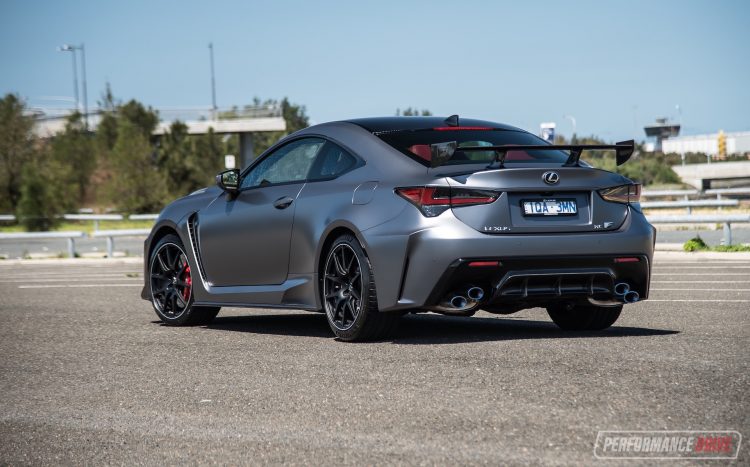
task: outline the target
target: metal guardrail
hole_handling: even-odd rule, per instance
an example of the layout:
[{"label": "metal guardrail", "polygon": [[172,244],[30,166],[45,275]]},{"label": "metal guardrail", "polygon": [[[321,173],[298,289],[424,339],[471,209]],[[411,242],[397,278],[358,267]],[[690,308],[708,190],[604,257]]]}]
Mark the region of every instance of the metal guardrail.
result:
[{"label": "metal guardrail", "polygon": [[735,188],[713,189],[709,189],[704,192],[707,195],[716,195],[716,200],[721,200],[723,195],[750,195],[750,187],[746,188]]},{"label": "metal guardrail", "polygon": [[719,223],[723,224],[723,244],[728,245],[732,244],[731,223],[750,223],[750,214],[733,214],[731,215],[697,215],[681,216],[677,215],[673,216],[647,216],[648,221],[653,224],[658,223],[687,224],[710,223]]},{"label": "metal guardrail", "polygon": [[643,209],[683,208],[686,208],[689,215],[691,212],[692,208],[701,207],[724,207],[737,206],[739,205],[739,201],[735,199],[730,199],[726,200],[691,200],[669,201],[661,201],[641,202],[640,204]]},{"label": "metal guardrail", "polygon": [[151,230],[152,229],[119,229],[117,230],[101,230],[92,232],[90,236],[93,238],[99,238],[103,237],[106,238],[107,252],[107,257],[112,258],[114,253],[114,239],[118,237],[148,236]]},{"label": "metal guardrail", "polygon": [[683,196],[686,201],[690,195],[696,196],[701,192],[695,189],[690,190],[644,190],[641,195],[641,196],[646,198],[651,197],[658,197],[679,196]]},{"label": "metal guardrail", "polygon": [[130,220],[155,220],[158,218],[159,214],[132,214],[128,216],[129,221]]},{"label": "metal guardrail", "polygon": [[0,215],[0,221],[14,221],[16,220],[16,216],[14,215]]},{"label": "metal guardrail", "polygon": [[75,238],[82,238],[86,236],[86,232],[76,231],[63,231],[61,232],[29,232],[7,233],[0,233],[0,239],[48,239],[63,238],[67,239],[68,257],[75,258]]},{"label": "metal guardrail", "polygon": [[99,226],[99,221],[120,221],[124,219],[123,215],[117,214],[65,214],[61,217],[66,220],[89,221],[93,221],[93,226],[94,230],[98,230]]}]

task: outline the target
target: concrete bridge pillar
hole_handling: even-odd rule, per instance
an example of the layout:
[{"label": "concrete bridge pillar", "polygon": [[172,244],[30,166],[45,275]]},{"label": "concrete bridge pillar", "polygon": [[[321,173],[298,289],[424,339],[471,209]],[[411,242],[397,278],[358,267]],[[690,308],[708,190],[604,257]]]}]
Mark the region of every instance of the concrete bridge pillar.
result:
[{"label": "concrete bridge pillar", "polygon": [[253,161],[254,157],[254,153],[253,134],[249,132],[240,132],[239,135],[239,168],[243,170]]}]

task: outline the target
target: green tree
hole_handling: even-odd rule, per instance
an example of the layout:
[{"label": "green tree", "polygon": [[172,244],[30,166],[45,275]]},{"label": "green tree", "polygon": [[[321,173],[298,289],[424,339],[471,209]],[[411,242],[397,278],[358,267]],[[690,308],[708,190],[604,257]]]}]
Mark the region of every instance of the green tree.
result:
[{"label": "green tree", "polygon": [[187,132],[187,126],[181,122],[174,122],[162,139],[159,154],[159,163],[166,173],[168,190],[172,196],[182,196],[211,183],[215,174],[221,170],[223,160],[222,156],[227,153],[226,146],[221,137],[215,134],[211,128],[206,135],[190,136]]},{"label": "green tree", "polygon": [[403,112],[397,108],[396,111],[396,116],[433,116],[432,112],[427,109],[420,110],[417,108],[407,107]]},{"label": "green tree", "polygon": [[63,163],[51,157],[50,152],[45,150],[40,152],[33,160],[27,161],[22,170],[21,185],[21,195],[18,206],[17,213],[19,220],[26,230],[33,231],[40,231],[51,230],[59,223],[61,215],[75,206],[75,183],[70,183],[72,169]]},{"label": "green tree", "polygon": [[36,149],[36,139],[33,134],[33,117],[24,115],[25,104],[16,94],[6,94],[0,102],[0,194],[0,211],[15,211],[21,196],[21,182],[23,167],[33,156]]},{"label": "green tree", "polygon": [[85,199],[90,180],[97,164],[95,145],[92,136],[85,130],[81,114],[76,112],[68,118],[64,132],[56,136],[52,141],[52,157],[61,164],[69,169],[67,173],[68,181],[77,187],[77,192],[75,198],[76,204],[80,206]]},{"label": "green tree", "polygon": [[128,119],[120,119],[117,131],[118,136],[110,158],[112,177],[110,187],[110,200],[119,208],[128,212],[140,213],[151,212],[159,212],[168,200],[167,185],[167,179],[156,163],[155,150],[144,133],[143,129]]}]

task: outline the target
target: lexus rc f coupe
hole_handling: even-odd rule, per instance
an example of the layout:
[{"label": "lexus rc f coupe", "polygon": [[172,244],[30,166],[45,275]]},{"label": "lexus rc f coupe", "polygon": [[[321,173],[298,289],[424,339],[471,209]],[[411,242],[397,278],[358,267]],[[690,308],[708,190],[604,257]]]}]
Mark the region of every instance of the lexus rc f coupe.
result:
[{"label": "lexus rc f coupe", "polygon": [[633,154],[633,140],[610,145],[552,145],[528,132],[504,124],[453,117],[396,117],[356,119],[315,125],[285,137],[241,171],[233,168],[217,175],[217,186],[201,189],[168,205],[161,213],[145,243],[145,282],[141,297],[151,302],[160,320],[169,325],[209,324],[222,306],[298,309],[325,313],[333,335],[344,341],[386,338],[404,313],[429,312],[469,317],[479,310],[503,315],[534,307],[545,307],[553,322],[565,330],[602,330],[616,322],[625,304],[648,298],[655,232],[640,210],[640,185],[618,174],[598,169],[579,159],[584,150],[614,151],[619,166]]}]

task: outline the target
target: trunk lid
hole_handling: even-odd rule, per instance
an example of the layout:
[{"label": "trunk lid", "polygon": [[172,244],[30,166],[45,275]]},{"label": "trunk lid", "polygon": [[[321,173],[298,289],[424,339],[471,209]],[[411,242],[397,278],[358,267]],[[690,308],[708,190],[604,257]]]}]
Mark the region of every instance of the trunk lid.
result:
[{"label": "trunk lid", "polygon": [[[499,198],[489,204],[466,206],[455,206],[451,209],[457,218],[478,231],[488,234],[555,233],[617,230],[627,218],[628,205],[606,201],[598,194],[598,190],[628,183],[626,177],[606,171],[585,167],[563,167],[544,164],[546,167],[510,167],[458,175],[446,175],[451,188],[464,189],[491,190],[500,193]],[[558,174],[554,183],[546,183],[543,176],[550,173]],[[549,174],[548,182],[552,182],[555,177]],[[524,202],[531,203],[528,207],[524,210]],[[552,214],[556,210],[562,210],[562,213]],[[575,214],[571,211],[574,202]]]}]

